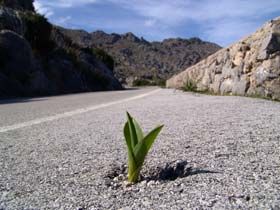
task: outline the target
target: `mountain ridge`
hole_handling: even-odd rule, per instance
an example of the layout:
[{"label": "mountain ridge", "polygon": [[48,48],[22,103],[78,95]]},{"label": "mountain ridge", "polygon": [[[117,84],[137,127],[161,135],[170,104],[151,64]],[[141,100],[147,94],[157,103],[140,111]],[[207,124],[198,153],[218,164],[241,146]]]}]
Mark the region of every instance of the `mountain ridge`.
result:
[{"label": "mountain ridge", "polygon": [[169,38],[162,41],[157,41],[149,42],[142,37],[138,37],[131,32],[120,34],[114,33],[108,34],[100,30],[89,33],[84,30],[80,30],[66,29],[59,27],[61,31],[75,43],[84,47],[90,47],[99,48],[107,52],[115,61],[115,66],[114,73],[121,83],[132,83],[130,82],[137,79],[152,80],[164,80],[192,65],[221,49],[221,47],[214,43],[204,41],[199,38],[195,37],[187,39],[179,38]]}]

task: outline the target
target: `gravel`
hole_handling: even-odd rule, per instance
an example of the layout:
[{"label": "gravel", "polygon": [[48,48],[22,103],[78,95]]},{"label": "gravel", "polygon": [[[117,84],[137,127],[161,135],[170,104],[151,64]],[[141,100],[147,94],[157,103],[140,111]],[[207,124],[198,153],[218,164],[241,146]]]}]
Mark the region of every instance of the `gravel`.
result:
[{"label": "gravel", "polygon": [[[258,99],[230,96],[210,96],[163,89],[158,93],[143,98],[71,117],[41,124],[0,134],[0,209],[121,209],[125,210],[134,209],[280,209],[280,103]],[[155,125],[163,123],[165,127],[153,146],[146,160],[142,173],[141,181],[136,184],[130,184],[126,182],[126,148],[122,134],[126,109],[140,122],[146,132],[152,129]]]}]

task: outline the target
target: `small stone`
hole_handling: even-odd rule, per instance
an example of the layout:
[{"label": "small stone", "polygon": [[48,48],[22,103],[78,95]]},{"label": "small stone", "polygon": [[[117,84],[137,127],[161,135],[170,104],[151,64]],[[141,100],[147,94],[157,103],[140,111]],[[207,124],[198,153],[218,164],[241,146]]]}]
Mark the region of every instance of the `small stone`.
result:
[{"label": "small stone", "polygon": [[140,186],[146,186],[147,185],[147,181],[145,180],[141,182],[140,181]]},{"label": "small stone", "polygon": [[154,185],[155,183],[156,182],[152,180],[148,182],[147,185],[149,187]]},{"label": "small stone", "polygon": [[124,181],[123,184],[124,187],[128,187],[132,186],[132,183],[127,181]]}]

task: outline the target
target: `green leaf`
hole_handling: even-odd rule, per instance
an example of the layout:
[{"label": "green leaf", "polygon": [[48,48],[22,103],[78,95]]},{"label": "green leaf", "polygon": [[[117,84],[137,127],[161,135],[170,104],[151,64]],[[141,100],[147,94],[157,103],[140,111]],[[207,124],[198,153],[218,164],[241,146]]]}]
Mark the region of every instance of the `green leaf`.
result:
[{"label": "green leaf", "polygon": [[134,153],[131,145],[131,136],[130,134],[128,122],[125,123],[127,124],[125,124],[123,132],[125,137],[127,147],[128,151],[128,162],[129,170],[129,174],[136,170],[137,166]]},{"label": "green leaf", "polygon": [[143,140],[144,136],[143,132],[140,126],[137,121],[133,118],[133,121],[135,128],[138,141],[139,142]]},{"label": "green leaf", "polygon": [[127,111],[127,117],[129,128],[131,139],[131,145],[133,149],[137,144],[138,142],[136,130],[133,122],[133,119],[129,113]]},{"label": "green leaf", "polygon": [[151,131],[148,135],[144,137],[144,139],[137,144],[133,151],[137,164],[138,168],[140,165],[141,167],[144,162],[146,156],[151,147],[164,125],[160,125]]},{"label": "green leaf", "polygon": [[163,127],[163,125],[159,126],[152,130],[149,134],[144,137],[143,132],[140,126],[136,120],[127,112],[127,121],[125,124],[123,132],[125,137],[126,142],[128,151],[128,181],[131,182],[136,182],[138,179],[143,164],[146,156],[152,145]]}]

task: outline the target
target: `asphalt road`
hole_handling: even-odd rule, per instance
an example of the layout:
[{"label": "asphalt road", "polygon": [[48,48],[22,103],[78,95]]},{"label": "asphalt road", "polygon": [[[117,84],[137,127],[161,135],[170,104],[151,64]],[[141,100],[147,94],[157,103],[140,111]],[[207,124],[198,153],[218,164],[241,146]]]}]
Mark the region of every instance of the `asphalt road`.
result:
[{"label": "asphalt road", "polygon": [[110,103],[118,103],[131,98],[141,96],[151,92],[157,89],[153,87],[147,87],[149,88],[134,89],[122,91],[97,92],[93,93],[72,94],[61,96],[46,97],[36,98],[23,98],[4,100],[0,100],[0,127],[5,127],[16,124],[57,115],[58,114],[62,114],[66,112],[76,111],[82,109],[103,105]]},{"label": "asphalt road", "polygon": [[[92,93],[29,99],[23,99],[0,101],[0,209],[170,209],[280,209],[280,103],[258,99],[239,97],[202,95],[165,89],[147,88],[138,90]],[[130,112],[140,123],[146,132],[158,124],[166,124],[148,157],[142,172],[144,178],[137,184],[128,187],[123,180],[124,172],[118,172],[126,163],[126,148],[122,134],[126,111]],[[165,167],[175,163],[184,164],[186,172],[168,180],[156,175],[166,172]],[[117,174],[115,178],[110,174]]]}]

